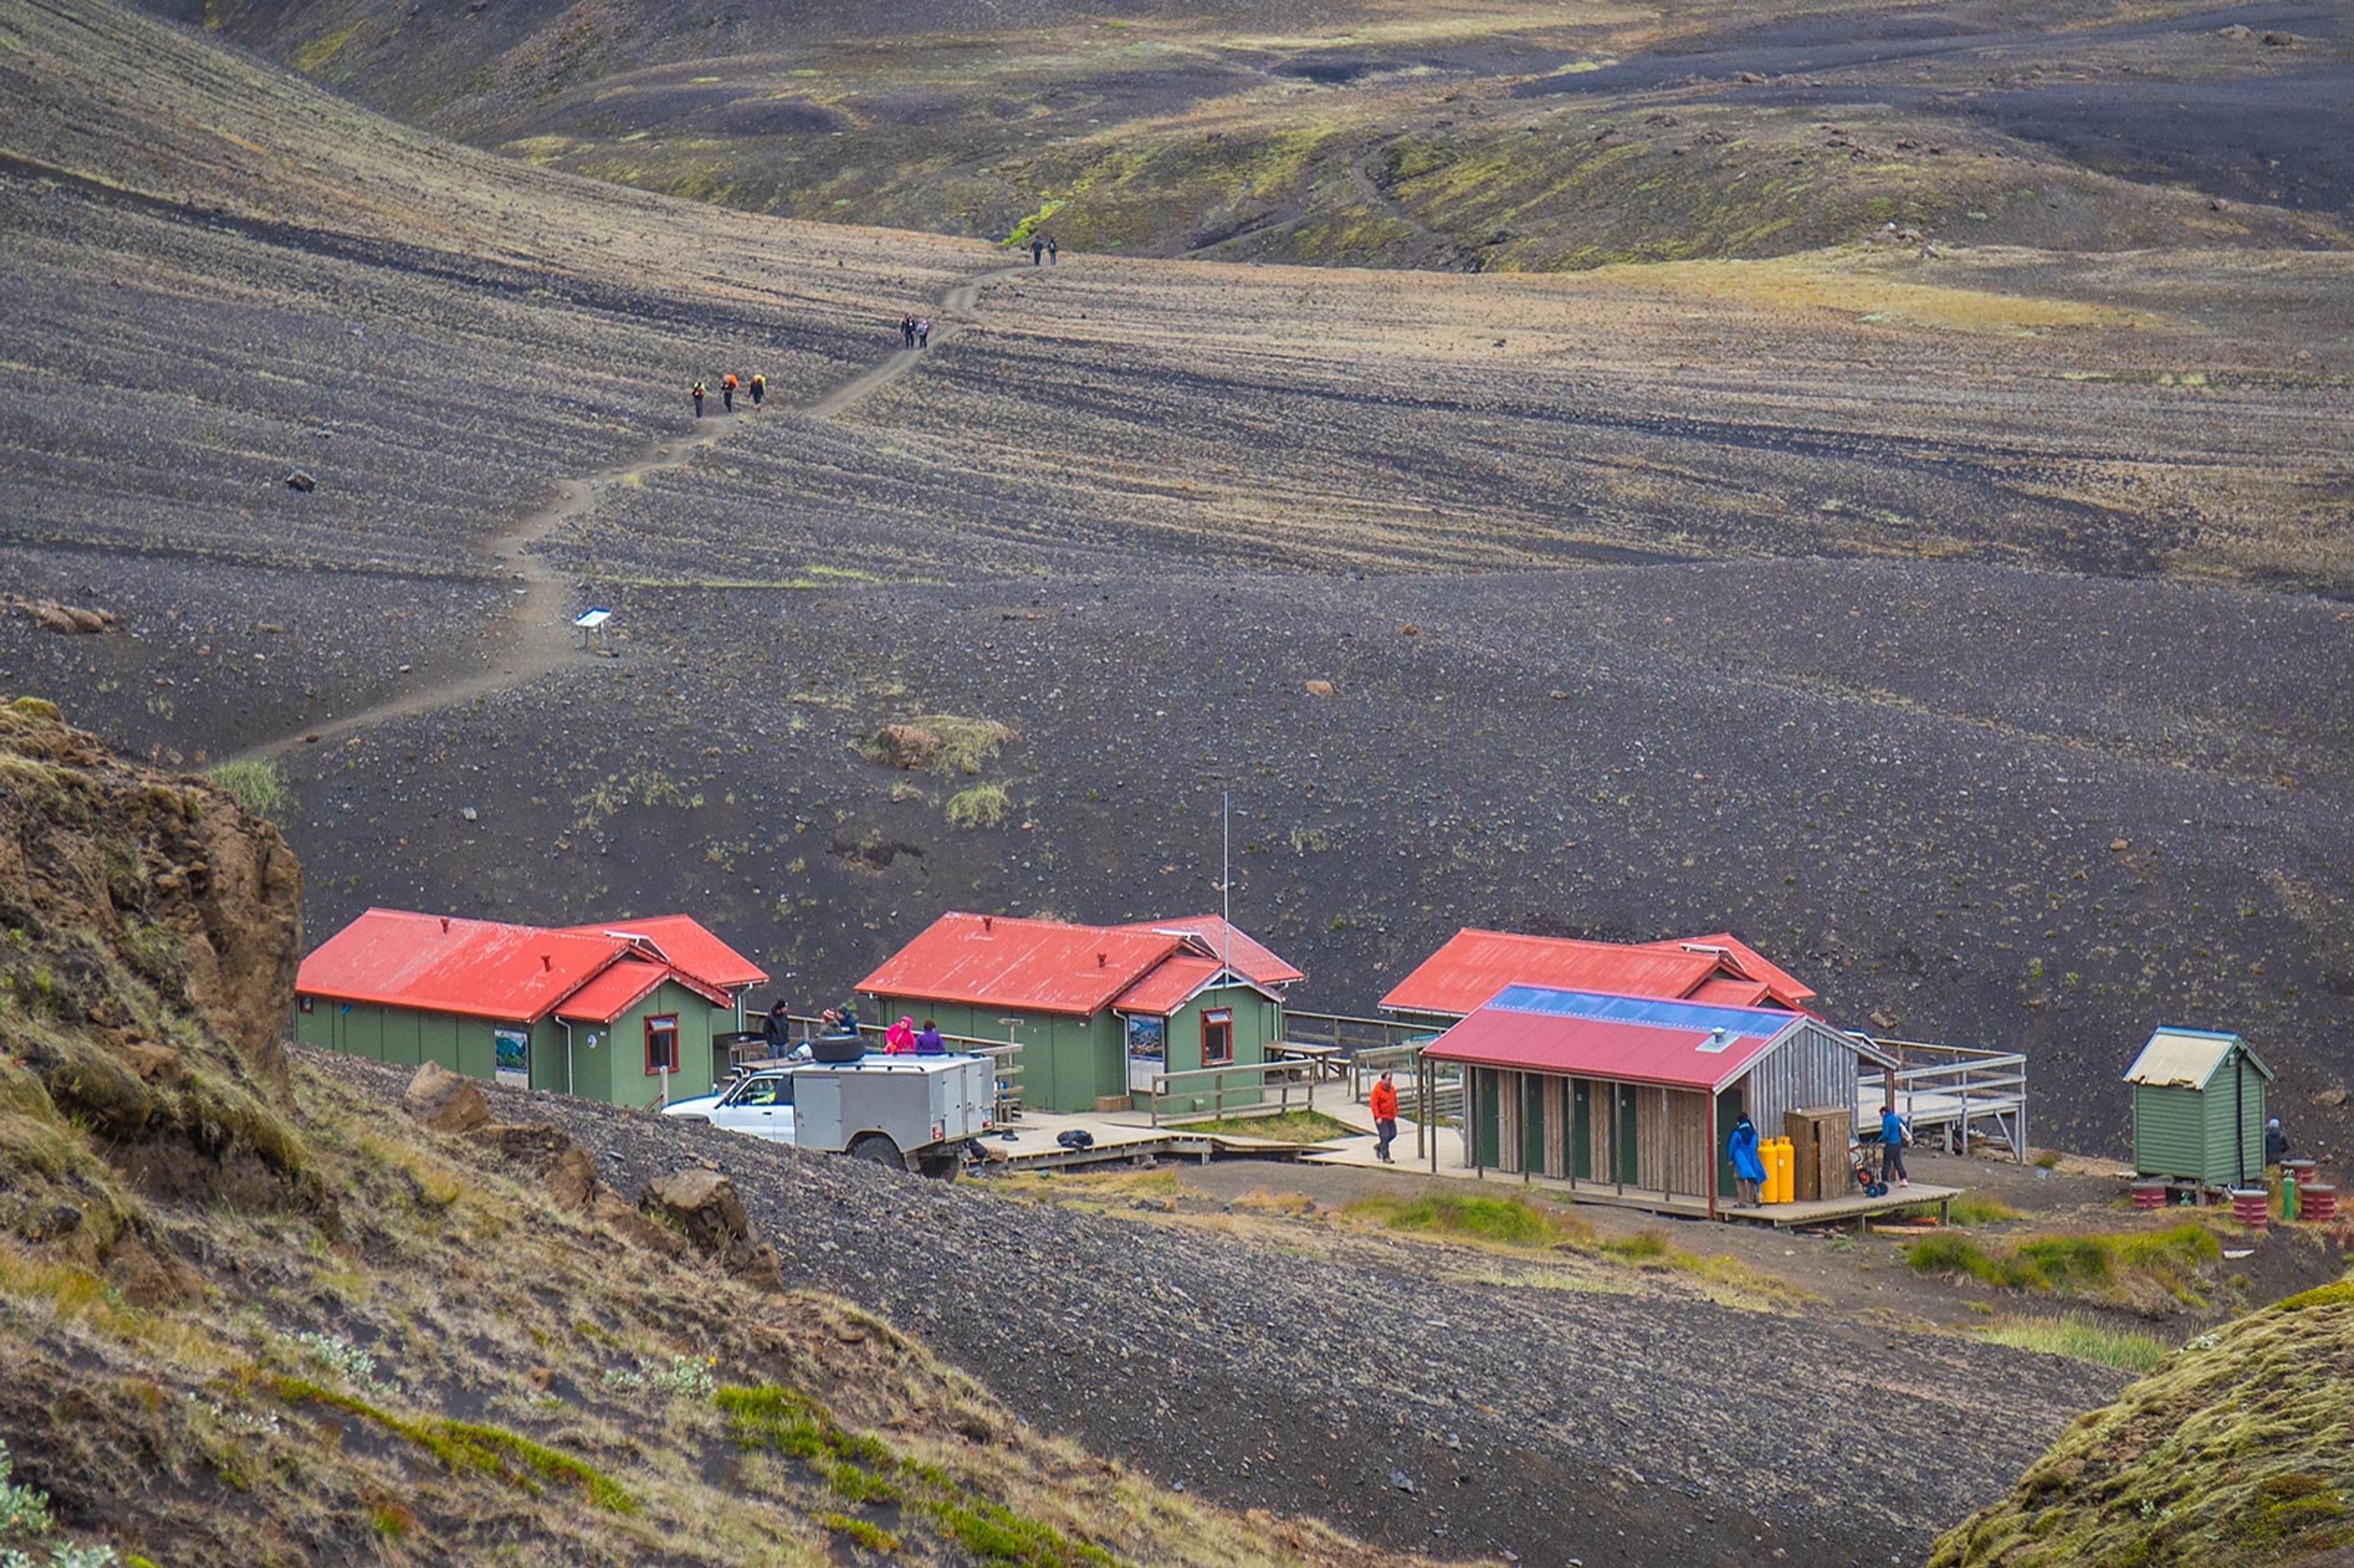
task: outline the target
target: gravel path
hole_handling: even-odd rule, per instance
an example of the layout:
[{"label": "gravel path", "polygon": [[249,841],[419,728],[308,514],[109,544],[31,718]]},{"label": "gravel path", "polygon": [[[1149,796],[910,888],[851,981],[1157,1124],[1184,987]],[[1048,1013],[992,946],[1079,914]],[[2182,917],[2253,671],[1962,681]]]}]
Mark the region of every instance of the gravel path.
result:
[{"label": "gravel path", "polygon": [[[651,1177],[698,1159],[723,1165],[780,1252],[789,1283],[832,1291],[886,1313],[986,1383],[1022,1416],[1218,1502],[1320,1515],[1382,1545],[1467,1554],[1511,1552],[1532,1564],[1748,1562],[1781,1555],[1806,1564],[1919,1562],[1935,1532],[2001,1490],[2068,1419],[2113,1395],[2120,1379],[2085,1365],[1954,1340],[1901,1339],[1851,1321],[1805,1322],[1681,1300],[1467,1286],[1431,1279],[1424,1246],[1370,1240],[1328,1262],[1223,1235],[1003,1200],[971,1183],[953,1187],[544,1095],[498,1107],[502,1116],[557,1121],[594,1153],[607,1180],[632,1194]],[[392,1099],[407,1079],[404,1070],[311,1054],[313,1065]]]}]

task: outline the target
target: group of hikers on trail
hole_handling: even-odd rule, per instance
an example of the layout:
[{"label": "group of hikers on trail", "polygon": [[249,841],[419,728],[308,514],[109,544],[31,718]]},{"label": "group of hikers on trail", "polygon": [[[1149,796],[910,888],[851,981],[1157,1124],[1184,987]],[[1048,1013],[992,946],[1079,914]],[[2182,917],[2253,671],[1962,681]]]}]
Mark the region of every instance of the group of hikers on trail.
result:
[{"label": "group of hikers on trail", "polygon": [[1040,238],[1033,235],[1029,242],[1034,267],[1044,264],[1058,265],[1058,247],[1053,237]]},{"label": "group of hikers on trail", "polygon": [[933,324],[928,317],[918,317],[909,314],[903,317],[899,324],[903,338],[903,346],[907,349],[921,349],[927,347]]},{"label": "group of hikers on trail", "polygon": [[[731,370],[722,377],[720,387],[724,411],[732,414],[735,395],[739,388],[748,389],[754,408],[761,407],[765,399],[766,385],[765,376],[756,372],[746,384]],[[706,384],[698,378],[691,387],[690,395],[697,419],[703,417],[707,390]]]}]

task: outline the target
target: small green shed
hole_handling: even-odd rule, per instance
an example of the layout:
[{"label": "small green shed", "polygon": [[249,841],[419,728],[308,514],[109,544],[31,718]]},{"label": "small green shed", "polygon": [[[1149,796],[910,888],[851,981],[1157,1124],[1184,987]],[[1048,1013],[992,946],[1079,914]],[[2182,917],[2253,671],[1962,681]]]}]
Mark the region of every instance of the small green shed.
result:
[{"label": "small green shed", "polygon": [[2125,1076],[2132,1097],[2136,1172],[2217,1189],[2249,1185],[2263,1175],[2268,1086],[2274,1075],[2237,1033],[2168,1026],[2156,1030]]}]

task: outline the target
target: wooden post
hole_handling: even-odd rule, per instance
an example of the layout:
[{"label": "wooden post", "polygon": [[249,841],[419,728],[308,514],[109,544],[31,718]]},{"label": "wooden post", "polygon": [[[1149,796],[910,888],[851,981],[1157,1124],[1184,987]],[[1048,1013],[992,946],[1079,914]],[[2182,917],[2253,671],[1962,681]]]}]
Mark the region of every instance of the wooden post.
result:
[{"label": "wooden post", "polygon": [[1716,1172],[1719,1129],[1717,1118],[1717,1093],[1712,1088],[1707,1093],[1706,1122],[1708,1145],[1705,1160],[1707,1216],[1712,1222],[1719,1218],[1717,1210],[1718,1181]]},{"label": "wooden post", "polygon": [[1619,1142],[1619,1104],[1618,1085],[1612,1080],[1609,1084],[1610,1111],[1608,1127],[1609,1145],[1606,1155],[1612,1173],[1615,1192],[1621,1197],[1624,1193],[1623,1166],[1620,1158]]}]

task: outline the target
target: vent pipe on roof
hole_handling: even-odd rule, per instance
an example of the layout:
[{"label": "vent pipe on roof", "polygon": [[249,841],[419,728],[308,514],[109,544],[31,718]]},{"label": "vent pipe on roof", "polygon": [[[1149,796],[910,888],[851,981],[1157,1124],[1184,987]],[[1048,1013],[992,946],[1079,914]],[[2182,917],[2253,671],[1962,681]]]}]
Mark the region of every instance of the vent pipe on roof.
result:
[{"label": "vent pipe on roof", "polygon": [[449,932],[451,924],[451,917],[446,916],[440,916],[440,923],[441,930],[445,933]]},{"label": "vent pipe on roof", "polygon": [[544,971],[552,971],[552,957],[545,952],[542,956]]},{"label": "vent pipe on roof", "polygon": [[1108,968],[1108,951],[1099,951],[1097,957],[1098,968]]},{"label": "vent pipe on roof", "polygon": [[981,917],[981,924],[984,934],[990,934],[993,927],[993,916],[984,914]]}]

